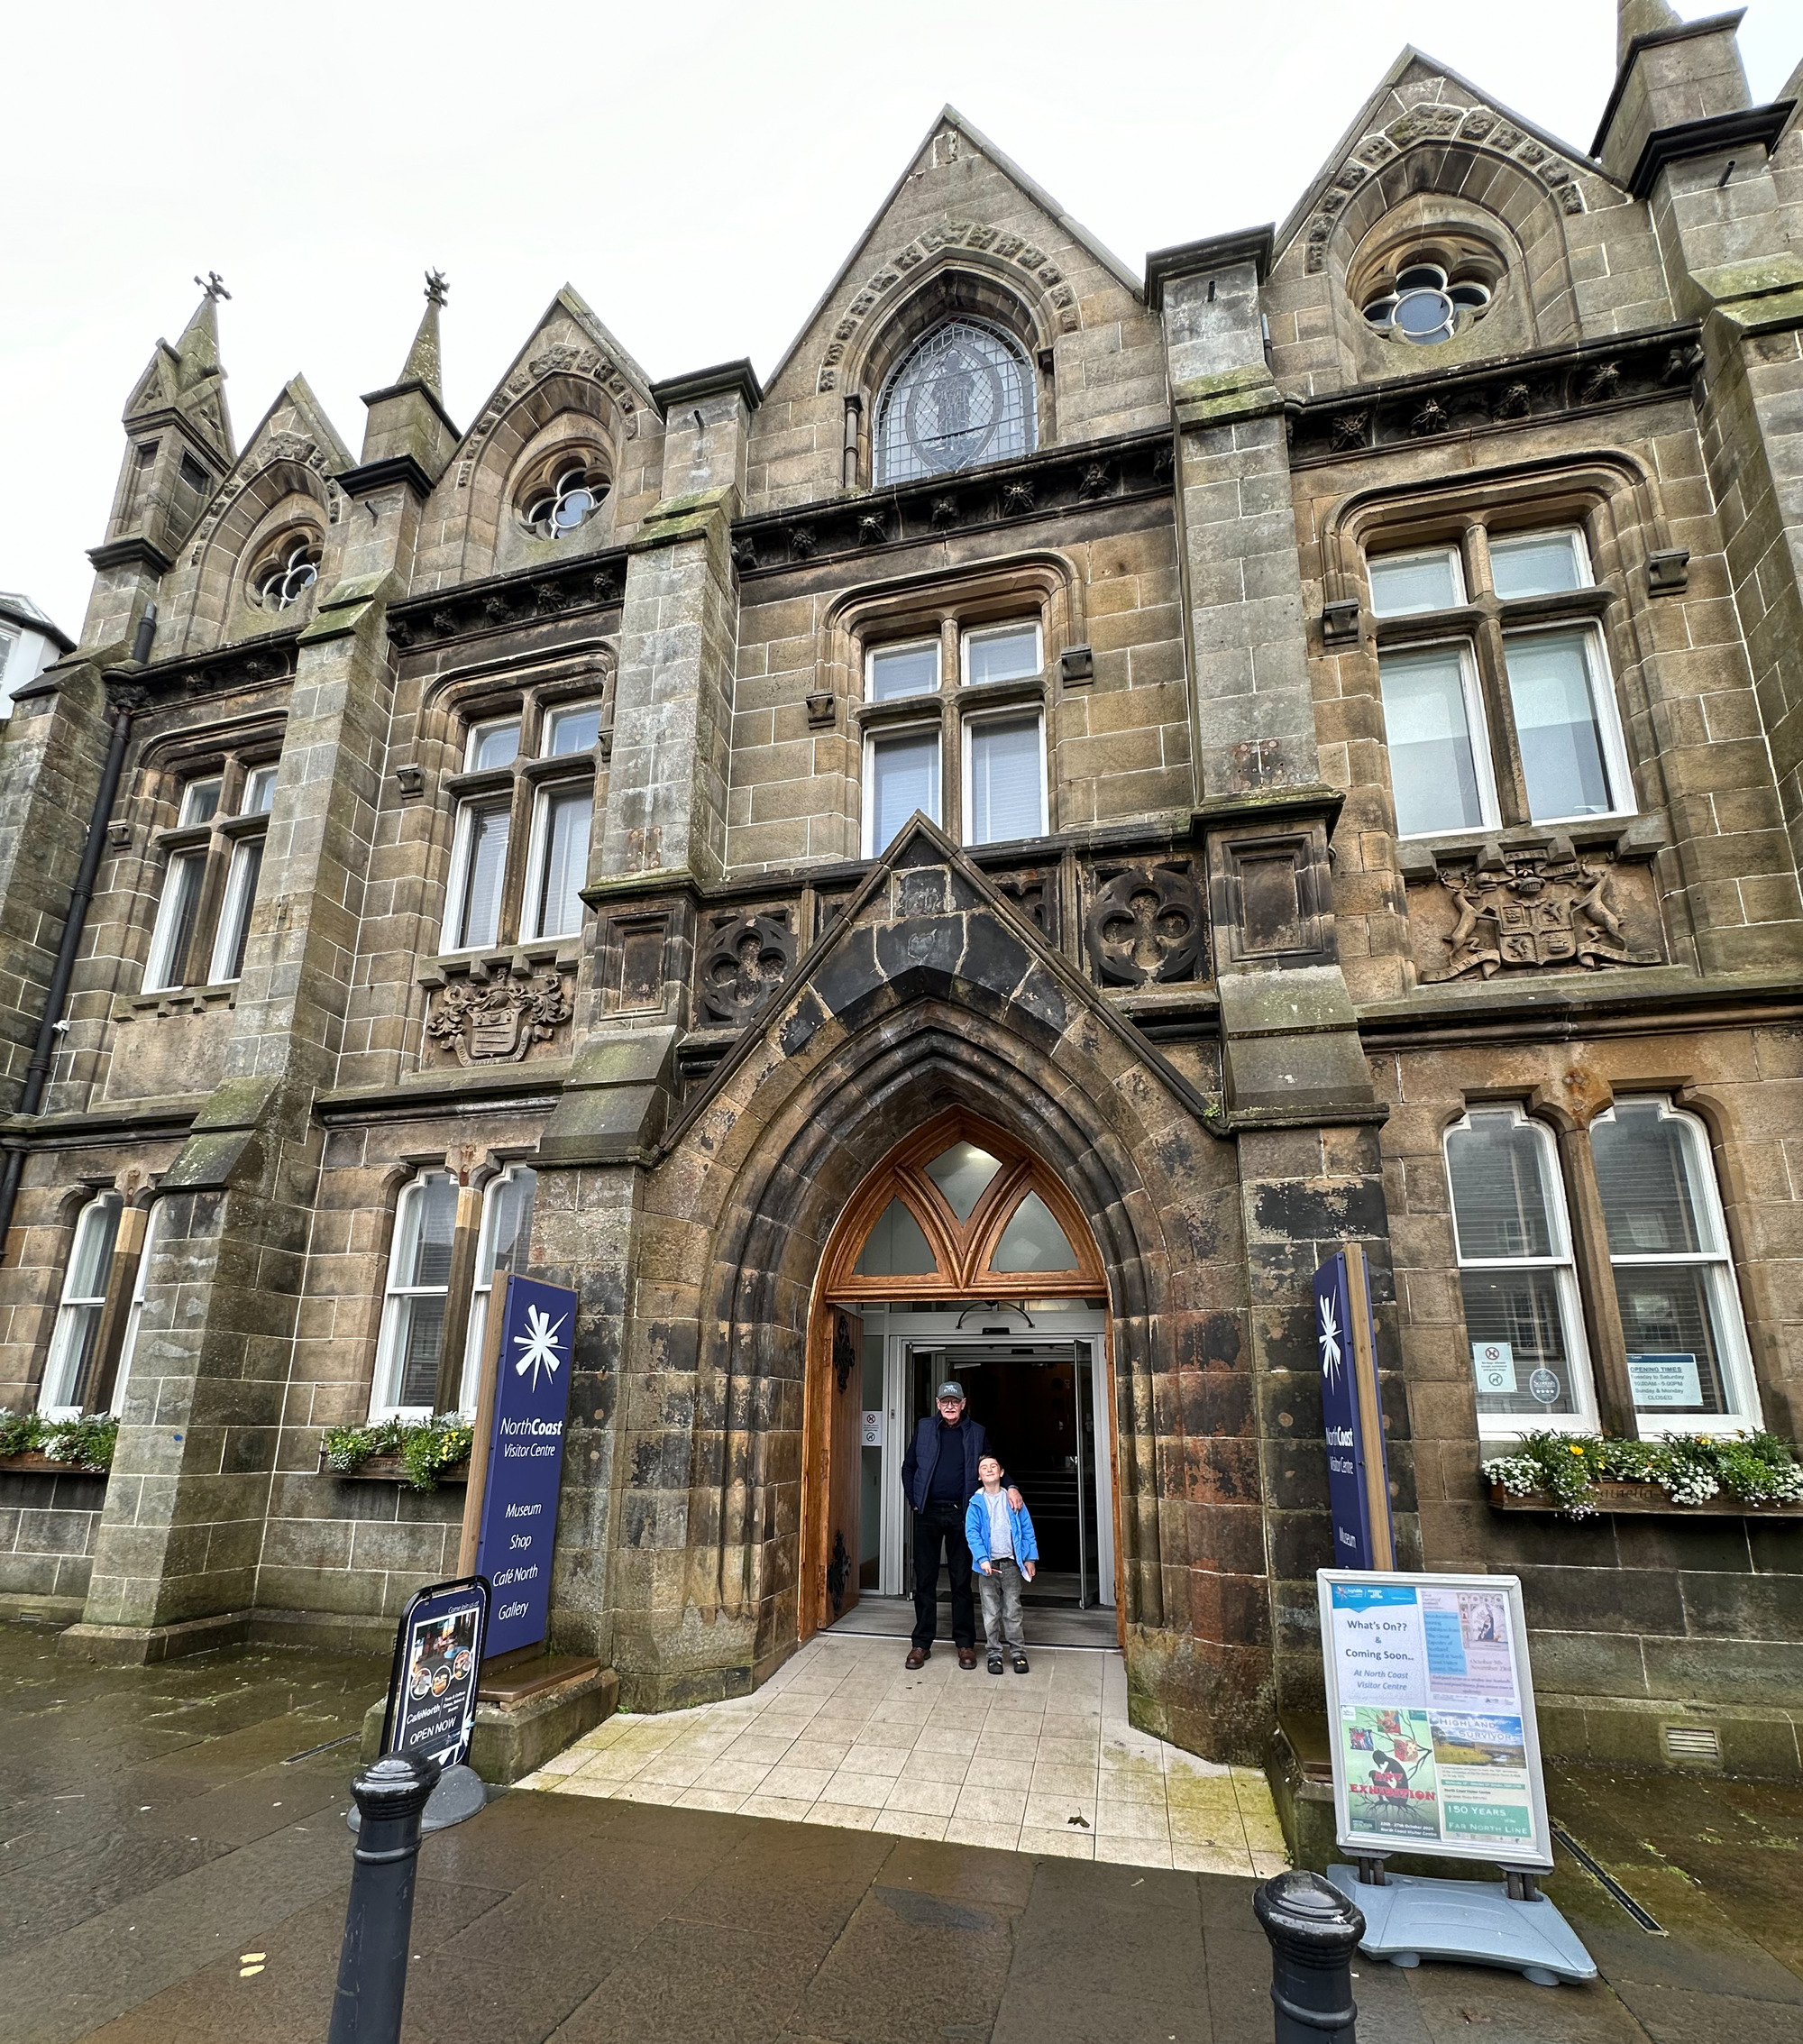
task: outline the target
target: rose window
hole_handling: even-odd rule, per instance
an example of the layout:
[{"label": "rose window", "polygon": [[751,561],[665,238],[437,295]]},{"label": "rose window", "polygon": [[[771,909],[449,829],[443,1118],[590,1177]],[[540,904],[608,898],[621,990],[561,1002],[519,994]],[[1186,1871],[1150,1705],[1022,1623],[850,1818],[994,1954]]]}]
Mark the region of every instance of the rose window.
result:
[{"label": "rose window", "polygon": [[1481,316],[1491,303],[1491,288],[1476,278],[1454,275],[1438,263],[1414,261],[1399,269],[1392,287],[1365,302],[1363,316],[1375,332],[1418,345],[1432,345],[1451,339],[1459,329]]},{"label": "rose window", "polygon": [[284,544],[277,555],[253,580],[257,600],[267,609],[282,611],[297,602],[317,580],[320,547],[314,539],[305,537]]},{"label": "rose window", "polygon": [[600,509],[609,484],[605,475],[588,463],[577,462],[558,470],[538,495],[530,500],[525,512],[525,523],[536,537],[556,539],[580,527]]},{"label": "rose window", "polygon": [[935,329],[904,362],[883,394],[876,422],[878,481],[892,484],[1011,458],[1031,452],[1037,440],[1032,387],[1025,360],[1014,344],[998,331],[968,320],[953,320]]}]

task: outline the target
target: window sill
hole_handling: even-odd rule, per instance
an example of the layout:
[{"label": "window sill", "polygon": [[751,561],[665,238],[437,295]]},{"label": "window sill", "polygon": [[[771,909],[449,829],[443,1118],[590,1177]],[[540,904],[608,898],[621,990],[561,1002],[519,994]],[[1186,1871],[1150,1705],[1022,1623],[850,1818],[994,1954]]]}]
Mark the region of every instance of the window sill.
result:
[{"label": "window sill", "polygon": [[35,1474],[54,1477],[78,1476],[96,1479],[104,1482],[109,1472],[76,1463],[55,1461],[36,1451],[23,1453],[0,1457],[0,1473]]},{"label": "window sill", "polygon": [[[411,1479],[399,1455],[372,1455],[354,1471],[348,1471],[331,1469],[326,1462],[325,1453],[321,1448],[318,1460],[318,1473],[343,1482],[376,1482],[412,1489]],[[466,1486],[469,1480],[469,1466],[467,1462],[442,1466],[437,1472],[437,1488]]]},{"label": "window sill", "polygon": [[421,961],[416,972],[416,984],[430,991],[439,991],[454,979],[473,976],[480,978],[526,976],[545,970],[575,971],[581,963],[581,936],[579,931],[566,936],[535,940],[517,945],[482,948],[442,954]]},{"label": "window sill", "polygon": [[1395,841],[1398,868],[1405,879],[1432,879],[1444,860],[1467,861],[1494,843],[1504,852],[1550,848],[1554,839],[1565,839],[1577,850],[1608,851],[1617,861],[1651,860],[1670,843],[1663,821],[1657,817],[1630,814],[1544,823],[1537,822],[1401,838]]},{"label": "window sill", "polygon": [[121,995],[114,1004],[113,1020],[129,1020],[154,1013],[158,1016],[179,1013],[199,1014],[213,1010],[233,1008],[241,982],[235,980],[200,985],[161,989],[133,995]]},{"label": "window sill", "polygon": [[[1760,1504],[1722,1494],[1696,1504],[1675,1503],[1660,1485],[1652,1483],[1604,1482],[1595,1485],[1588,1500],[1592,1516],[1735,1517],[1803,1517],[1803,1502]],[[1507,1512],[1564,1516],[1565,1506],[1550,1493],[1537,1492],[1521,1496],[1511,1495],[1498,1483],[1487,1486],[1491,1508]]]}]

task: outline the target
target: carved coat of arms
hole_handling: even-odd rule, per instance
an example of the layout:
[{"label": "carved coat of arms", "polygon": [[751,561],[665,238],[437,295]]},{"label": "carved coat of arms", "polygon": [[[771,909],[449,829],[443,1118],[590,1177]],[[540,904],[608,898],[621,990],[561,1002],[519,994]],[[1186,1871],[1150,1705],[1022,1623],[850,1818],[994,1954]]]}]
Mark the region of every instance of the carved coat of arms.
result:
[{"label": "carved coat of arms", "polygon": [[462,1065],[522,1060],[534,1042],[548,1040],[559,1025],[569,1021],[572,1013],[558,973],[547,969],[528,979],[505,978],[483,984],[465,980],[453,983],[435,1003],[425,1033],[447,1049],[453,1049]]},{"label": "carved coat of arms", "polygon": [[1573,853],[1560,859],[1537,851],[1506,855],[1501,868],[1476,866],[1441,871],[1439,878],[1458,908],[1457,922],[1444,941],[1450,954],[1443,969],[1422,975],[1426,983],[1448,981],[1475,971],[1488,978],[1501,969],[1557,967],[1575,963],[1586,968],[1657,964],[1660,958],[1634,950],[1615,906],[1611,868],[1589,864]]}]

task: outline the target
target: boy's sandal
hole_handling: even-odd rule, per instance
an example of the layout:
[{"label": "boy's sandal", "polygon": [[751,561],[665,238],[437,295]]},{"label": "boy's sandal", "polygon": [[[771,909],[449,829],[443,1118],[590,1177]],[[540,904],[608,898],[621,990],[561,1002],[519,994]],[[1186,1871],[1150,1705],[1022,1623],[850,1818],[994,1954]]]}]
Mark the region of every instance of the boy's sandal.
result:
[{"label": "boy's sandal", "polygon": [[1030,1664],[1027,1656],[1022,1653],[1016,1652],[1013,1660],[1014,1671],[1019,1674],[1027,1674],[1030,1671]]},{"label": "boy's sandal", "polygon": [[1000,1675],[1002,1672],[1003,1664],[1001,1655],[993,1655],[988,1658],[987,1666],[988,1672],[993,1675]]}]

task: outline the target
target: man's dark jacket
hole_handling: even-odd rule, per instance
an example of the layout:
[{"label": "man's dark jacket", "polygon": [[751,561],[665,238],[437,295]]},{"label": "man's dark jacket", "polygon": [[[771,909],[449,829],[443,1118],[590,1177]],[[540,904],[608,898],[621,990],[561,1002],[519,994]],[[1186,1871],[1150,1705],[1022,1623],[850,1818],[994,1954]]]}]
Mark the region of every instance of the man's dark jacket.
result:
[{"label": "man's dark jacket", "polygon": [[959,1504],[960,1524],[964,1507],[978,1487],[977,1464],[990,1452],[984,1425],[967,1416],[956,1428],[947,1428],[937,1411],[920,1420],[905,1457],[902,1473],[904,1490],[914,1512],[925,1509],[935,1469],[947,1434],[952,1436],[950,1446],[962,1446],[964,1456],[964,1483]]}]

